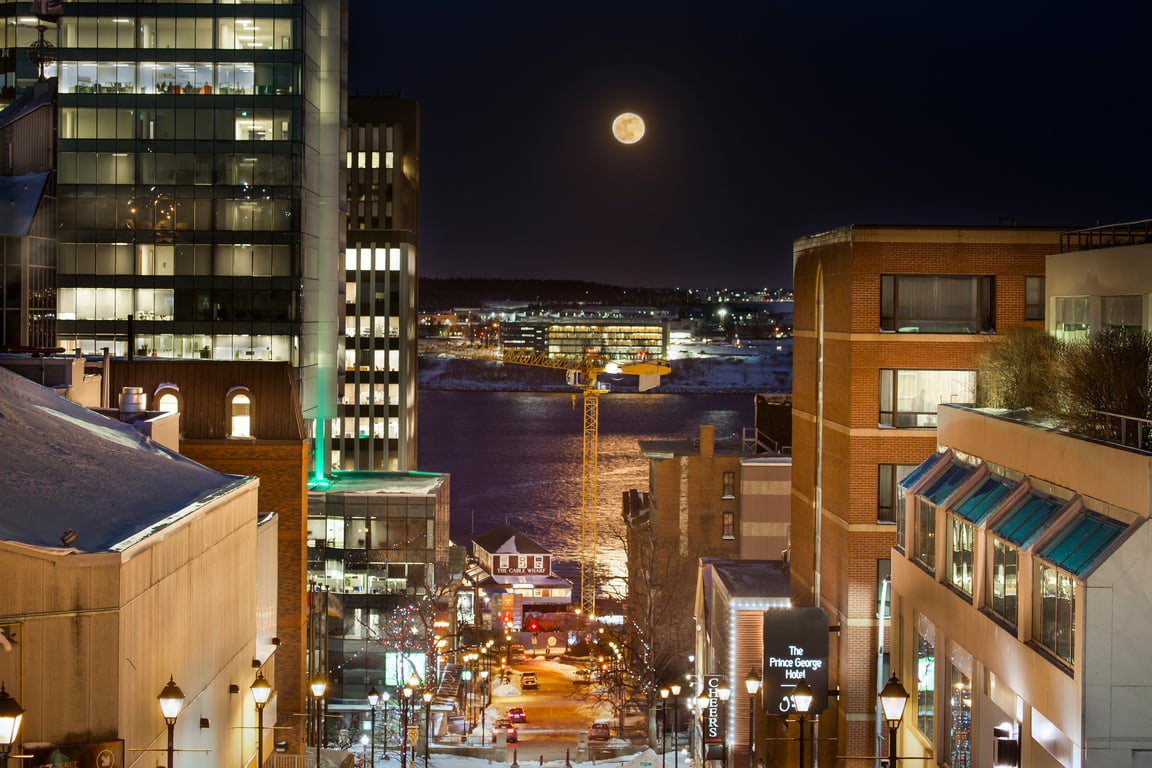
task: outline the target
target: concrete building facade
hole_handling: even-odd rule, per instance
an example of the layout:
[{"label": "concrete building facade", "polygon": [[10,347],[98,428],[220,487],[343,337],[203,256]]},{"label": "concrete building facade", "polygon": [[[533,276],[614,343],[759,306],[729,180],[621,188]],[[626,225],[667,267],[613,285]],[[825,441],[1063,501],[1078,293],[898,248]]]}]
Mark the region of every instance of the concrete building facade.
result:
[{"label": "concrete building facade", "polygon": [[896,528],[895,502],[898,480],[935,451],[936,406],[943,402],[974,402],[977,360],[984,347],[1013,326],[1043,327],[1043,302],[1033,307],[1037,285],[1043,295],[1044,256],[1059,250],[1058,229],[850,226],[800,239],[794,245],[793,449],[790,562],[794,605],[822,607],[837,630],[830,651],[830,685],[839,690],[819,724],[821,759],[830,761],[833,755],[886,755],[884,730],[878,717],[877,694],[888,674],[883,618],[889,609],[884,601]]},{"label": "concrete building facade", "polygon": [[[1152,724],[1145,702],[1152,693],[1152,671],[1143,652],[1152,636],[1152,604],[1147,587],[1152,551],[1152,529],[1148,524],[1152,491],[1152,453],[1080,437],[994,413],[943,404],[939,409],[938,451],[904,480],[899,512],[902,517],[892,555],[893,669],[912,696],[900,732],[899,754],[954,766],[1013,764],[1038,768],[1114,767],[1139,765],[1147,754],[1146,743]],[[1020,760],[1009,764],[995,759],[1006,743]]]}]

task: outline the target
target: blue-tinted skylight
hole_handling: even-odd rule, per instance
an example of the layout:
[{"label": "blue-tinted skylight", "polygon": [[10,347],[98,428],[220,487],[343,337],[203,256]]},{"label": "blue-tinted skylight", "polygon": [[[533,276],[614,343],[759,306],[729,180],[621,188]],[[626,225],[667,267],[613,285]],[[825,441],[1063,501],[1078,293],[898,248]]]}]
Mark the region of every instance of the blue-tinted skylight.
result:
[{"label": "blue-tinted skylight", "polygon": [[971,465],[961,462],[954,462],[938,477],[937,477],[919,494],[939,507],[961,484],[963,484],[977,469]]},{"label": "blue-tinted skylight", "polygon": [[1087,512],[1084,512],[1076,518],[1058,538],[1038,552],[1039,556],[1060,568],[1078,577],[1083,576],[1103,552],[1126,528],[1122,523]]},{"label": "blue-tinted skylight", "polygon": [[977,526],[981,525],[999,506],[1002,501],[1009,495],[1014,486],[1004,478],[996,475],[989,475],[971,493],[952,509],[955,514]]},{"label": "blue-tinted skylight", "polygon": [[906,490],[913,488],[922,478],[941,462],[945,460],[949,455],[947,451],[934,454],[927,459],[901,479],[899,480],[898,485]]},{"label": "blue-tinted skylight", "polygon": [[1020,548],[1027,546],[1038,532],[1052,519],[1063,502],[1044,496],[1040,496],[1030,492],[1012,508],[1011,512],[992,529],[995,534]]}]

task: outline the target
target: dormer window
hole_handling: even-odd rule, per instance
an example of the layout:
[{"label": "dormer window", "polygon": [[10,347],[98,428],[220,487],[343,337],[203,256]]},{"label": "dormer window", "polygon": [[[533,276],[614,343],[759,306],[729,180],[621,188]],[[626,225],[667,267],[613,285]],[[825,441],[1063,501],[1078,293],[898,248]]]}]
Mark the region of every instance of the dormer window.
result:
[{"label": "dormer window", "polygon": [[229,392],[228,400],[229,438],[252,438],[251,418],[252,402],[251,394],[246,388],[238,387]]},{"label": "dormer window", "polygon": [[153,397],[154,409],[166,413],[174,413],[182,411],[179,389],[173,384],[161,384],[157,389]]}]

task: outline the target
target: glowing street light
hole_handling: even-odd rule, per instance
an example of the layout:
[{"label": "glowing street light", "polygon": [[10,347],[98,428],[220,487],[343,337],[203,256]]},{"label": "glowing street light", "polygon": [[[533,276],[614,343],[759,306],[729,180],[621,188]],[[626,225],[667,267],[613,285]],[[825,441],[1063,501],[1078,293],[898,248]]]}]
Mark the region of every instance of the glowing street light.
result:
[{"label": "glowing street light", "polygon": [[258,720],[258,757],[257,768],[263,768],[263,711],[266,704],[269,700],[272,692],[272,687],[269,681],[263,676],[262,672],[258,672],[257,678],[250,687],[251,692],[257,712]]},{"label": "glowing street light", "polygon": [[174,725],[183,707],[185,697],[182,691],[174,682],[174,678],[170,674],[170,679],[158,696],[160,707],[167,726],[167,752],[168,768],[172,768],[174,761]]}]

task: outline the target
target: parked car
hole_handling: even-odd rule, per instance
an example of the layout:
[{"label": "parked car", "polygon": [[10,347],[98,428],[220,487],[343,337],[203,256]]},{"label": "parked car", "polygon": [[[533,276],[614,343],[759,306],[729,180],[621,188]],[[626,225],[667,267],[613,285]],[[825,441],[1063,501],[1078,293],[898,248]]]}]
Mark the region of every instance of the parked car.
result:
[{"label": "parked car", "polygon": [[506,743],[514,743],[518,742],[518,728],[508,719],[502,718],[497,720],[493,726],[492,738],[497,742],[499,734],[504,733],[506,738]]},{"label": "parked car", "polygon": [[521,674],[520,684],[522,689],[538,689],[537,675],[533,672],[526,672]]},{"label": "parked car", "polygon": [[609,725],[605,722],[593,722],[588,730],[588,736],[589,740],[609,740],[611,736]]},{"label": "parked car", "polygon": [[508,718],[511,722],[520,723],[528,722],[525,710],[521,707],[513,707],[508,710]]}]

